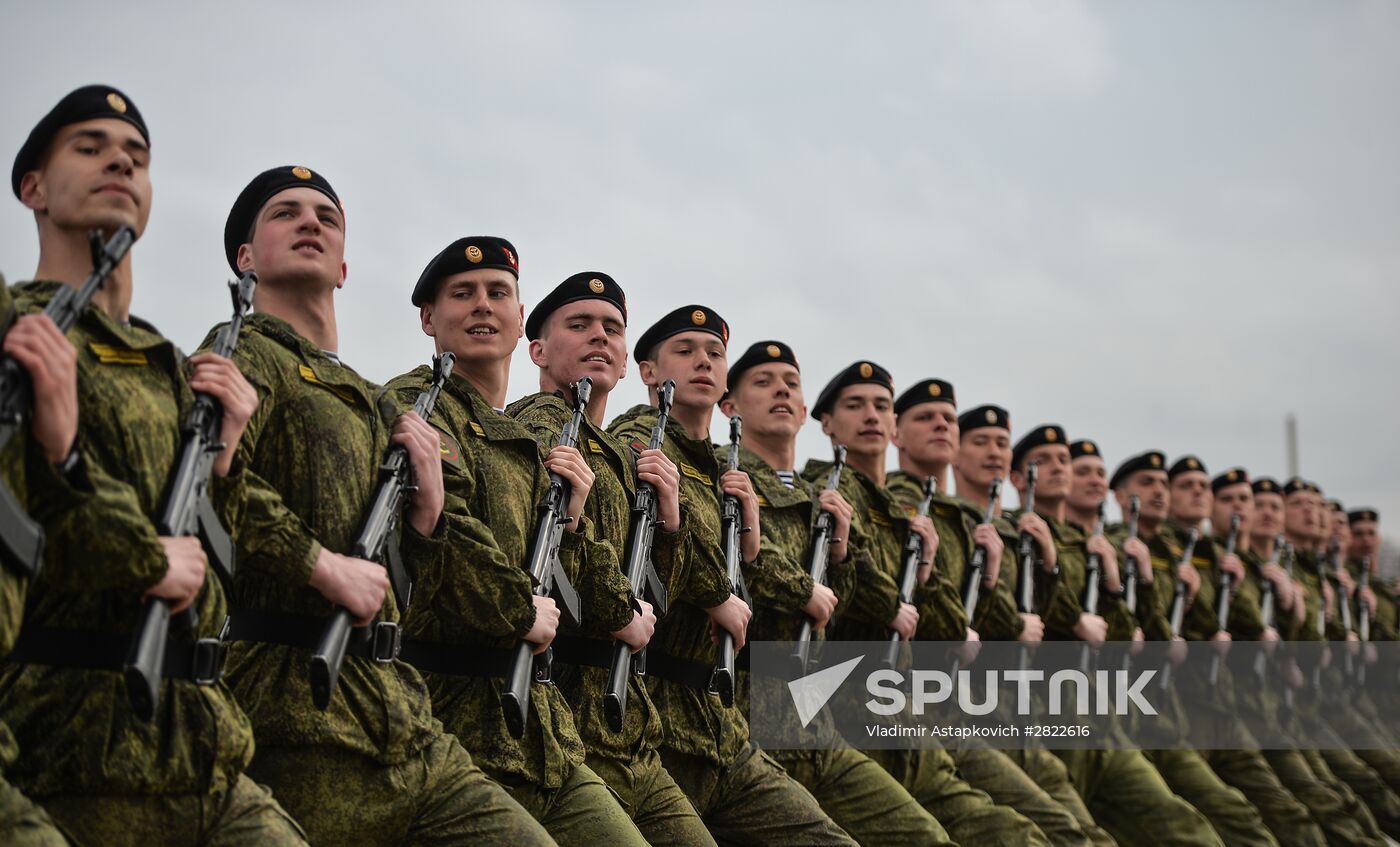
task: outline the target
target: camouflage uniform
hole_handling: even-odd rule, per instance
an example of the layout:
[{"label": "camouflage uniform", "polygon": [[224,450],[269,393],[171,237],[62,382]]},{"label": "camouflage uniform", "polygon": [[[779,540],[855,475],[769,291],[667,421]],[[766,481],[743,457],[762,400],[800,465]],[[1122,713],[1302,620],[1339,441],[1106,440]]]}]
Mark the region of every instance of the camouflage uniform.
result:
[{"label": "camouflage uniform", "polygon": [[[911,512],[895,499],[893,493],[849,466],[841,474],[840,491],[855,510],[850,539],[868,552],[869,564],[857,567],[857,588],[834,630],[834,637],[852,641],[883,641],[889,638],[888,624],[898,611],[898,583]],[[952,756],[942,748],[873,750],[867,754],[892,774],[924,808],[934,815],[956,841],[969,847],[985,844],[1050,844],[1049,840],[1033,822],[1012,808],[995,804],[986,792],[970,786],[958,772]],[[927,583],[917,588],[913,599],[919,613],[916,640],[962,642],[966,637],[967,622],[958,590],[943,569],[935,567]],[[809,481],[823,483],[831,470],[830,462],[809,461],[802,474]]]},{"label": "camouflage uniform", "polygon": [[[609,635],[631,621],[630,588],[623,570],[633,502],[637,491],[636,452],[585,417],[578,447],[596,476],[585,505],[585,513],[597,542],[590,547],[577,586],[584,608],[582,630],[574,635],[580,650],[601,662],[570,664],[560,655],[554,679],[569,703],[586,750],[586,764],[617,792],[622,804],[651,845],[713,843],[710,835],[689,801],[661,763],[658,749],[664,739],[660,716],[641,676],[629,675],[627,706],[621,732],[611,730],[602,707],[614,639]],[[553,445],[574,411],[559,393],[538,393],[514,402],[507,410],[544,445]],[[658,574],[672,571],[682,533],[658,531],[654,534],[652,556]],[[556,654],[565,651],[559,639]]]},{"label": "camouflage uniform", "polygon": [[[547,844],[545,834],[493,785],[434,717],[424,680],[404,661],[380,663],[366,656],[346,655],[331,704],[324,712],[313,705],[308,678],[309,647],[261,639],[236,642],[230,650],[228,679],[256,728],[259,744],[250,772],[270,785],[318,844],[413,844],[491,836]],[[381,406],[381,391],[346,366],[336,363],[276,316],[255,313],[246,319],[234,359],[261,399],[239,445],[237,462],[249,470],[244,512],[237,525],[240,559],[235,585],[235,632],[250,614],[297,625],[317,639],[330,610],[328,600],[307,584],[320,550],[350,551],[373,493],[395,413]],[[441,526],[430,539],[403,523],[401,548],[407,563],[427,572],[445,556],[446,541]],[[377,619],[396,622],[399,613],[391,589]]]},{"label": "camouflage uniform", "polygon": [[[12,728],[23,754],[8,772],[15,785],[43,803],[54,820],[78,843],[214,843],[301,844],[301,833],[268,793],[242,774],[254,745],[249,723],[224,684],[199,685],[188,679],[164,679],[158,710],[149,724],[133,715],[121,672],[12,662],[0,674],[0,717]],[[124,327],[91,305],[68,334],[78,350],[77,377],[79,407],[80,501],[53,513],[45,503],[31,502],[46,531],[44,566],[31,588],[19,653],[28,637],[38,646],[64,627],[77,632],[87,654],[114,643],[127,645],[143,616],[142,593],[164,577],[168,563],[153,523],[181,442],[180,425],[194,398],[186,381],[186,360],[172,344],[139,318]],[[211,572],[196,602],[199,622],[194,637],[216,638],[225,614],[224,592]],[[210,489],[215,507],[226,520],[239,509],[246,473],[237,462],[226,478],[214,477]],[[58,282],[32,282],[15,291],[21,311],[38,311],[61,288]],[[190,636],[174,629],[170,651],[187,648]],[[62,486],[30,485],[38,496]]]},{"label": "camouflage uniform", "polygon": [[[0,843],[30,847],[50,847],[67,844],[45,811],[3,780],[4,769],[14,762],[19,752],[13,736],[5,724],[0,721]],[[19,428],[0,454],[0,484],[5,485],[21,507],[29,508],[31,486],[53,486],[59,493],[68,487],[67,481],[57,476],[36,446],[29,444],[27,428]],[[0,564],[0,656],[8,654],[19,634],[30,579]],[[1,339],[11,326],[14,315],[12,299],[4,279],[0,277],[0,335]],[[26,465],[33,463],[33,474],[27,473]]]},{"label": "camouflage uniform", "polygon": [[[446,504],[444,511],[449,555],[419,570],[415,603],[406,623],[406,637],[469,659],[466,667],[425,672],[436,712],[486,770],[562,844],[644,843],[642,836],[604,782],[584,764],[584,748],[565,697],[557,685],[531,685],[524,735],[517,740],[507,729],[501,703],[505,674],[516,646],[534,624],[530,577],[524,568],[548,480],[539,443],[521,423],[493,409],[465,378],[455,372],[442,390],[430,421],[440,432]],[[588,552],[591,521],[583,514],[580,525],[563,532],[559,559],[571,581],[585,591],[578,578]],[[432,368],[421,366],[388,382],[402,404],[410,404],[432,382]]]},{"label": "camouflage uniform", "polygon": [[[917,843],[922,844],[952,844],[942,826],[886,771],[840,738],[829,712],[823,709],[806,728],[807,732],[824,738],[823,749],[774,751],[772,756],[816,797],[826,812],[861,844]],[[759,561],[745,571],[745,582],[754,599],[755,611],[748,633],[754,641],[796,641],[804,616],[803,609],[813,592],[813,582],[804,565],[820,509],[817,501],[821,488],[799,477],[788,488],[765,461],[749,450],[740,450],[740,466],[752,479],[761,511],[762,549]],[[868,556],[849,543],[846,561],[827,563],[826,582],[841,601],[854,595],[856,569],[870,566]],[[762,714],[792,716],[793,712],[786,703],[762,703]],[[744,704],[751,703],[749,674],[741,674],[740,695]],[[823,634],[814,630],[813,640],[820,640]]]},{"label": "camouflage uniform", "polygon": [[[669,772],[689,797],[717,841],[745,843],[849,844],[854,843],[823,811],[815,798],[748,738],[748,723],[738,705],[724,707],[717,696],[697,687],[652,675],[659,664],[696,668],[713,667],[718,653],[710,638],[711,623],[704,611],[725,601],[730,594],[721,544],[719,479],[722,470],[709,440],[690,438],[674,418],[668,423],[663,451],[681,469],[681,500],[687,507],[682,545],[671,573],[660,575],[668,583],[670,608],[658,625],[648,653],[649,687],[666,732],[661,756]],[[608,429],[623,442],[645,444],[658,417],[655,407],[636,405],[613,421]]]},{"label": "camouflage uniform", "polygon": [[[1067,771],[1049,752],[1039,748],[1023,751],[1019,759],[1036,759],[1043,755],[1055,762],[1055,766],[1040,762],[1042,775],[1052,778],[1058,773],[1063,781],[1037,784],[1008,753],[969,743],[950,751],[962,777],[975,787],[986,792],[999,805],[1012,807],[1035,823],[1055,847],[1081,847],[1092,844],[1113,844],[1112,838],[1095,825],[1083,802],[1069,785]],[[965,589],[966,567],[976,546],[972,534],[983,517],[968,501],[937,492],[930,513],[940,540],[934,566],[961,592]],[[999,578],[994,587],[980,591],[970,626],[977,631],[982,640],[1014,641],[1024,626],[1017,609],[1011,584]],[[915,508],[923,496],[923,481],[903,470],[889,472],[885,486],[906,507]],[[1062,804],[1057,797],[1065,797],[1070,805]]]}]

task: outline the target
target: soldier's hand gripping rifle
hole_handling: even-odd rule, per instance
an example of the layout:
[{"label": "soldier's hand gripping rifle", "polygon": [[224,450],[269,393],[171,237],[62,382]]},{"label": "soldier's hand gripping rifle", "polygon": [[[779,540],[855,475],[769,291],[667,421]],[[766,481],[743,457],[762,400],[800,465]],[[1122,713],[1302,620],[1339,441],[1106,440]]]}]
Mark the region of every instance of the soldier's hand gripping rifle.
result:
[{"label": "soldier's hand gripping rifle", "polygon": [[[1339,575],[1343,567],[1341,560],[1341,545],[1339,536],[1334,535],[1330,538],[1325,559],[1327,577],[1332,583],[1335,595],[1335,602],[1345,637],[1353,633],[1352,610],[1344,587],[1341,582]],[[1350,644],[1343,642],[1342,649],[1344,676],[1349,679],[1354,678],[1354,665]]]},{"label": "soldier's hand gripping rifle", "polygon": [[[44,310],[62,334],[68,332],[115,267],[122,261],[136,238],[132,227],[122,225],[104,245],[97,230],[89,233],[93,270],[79,288],[61,285]],[[32,577],[39,569],[43,545],[43,528],[30,518],[6,485],[0,482],[0,561],[20,576]],[[0,449],[4,448],[22,425],[33,403],[32,381],[26,369],[12,355],[4,354],[0,361]]]},{"label": "soldier's hand gripping rifle", "polygon": [[[668,605],[667,589],[655,571],[652,558],[654,531],[658,523],[658,507],[657,492],[652,484],[638,481],[627,539],[625,573],[629,584],[633,611],[641,612],[639,600],[645,596],[659,615],[665,615]],[[630,675],[646,676],[646,646],[634,654],[626,643],[619,641],[614,644],[604,703],[605,716],[612,730],[619,733],[623,728]],[[658,390],[658,419],[650,435],[648,450],[659,450],[663,445],[675,388],[674,380],[667,379]]]},{"label": "soldier's hand gripping rifle", "polygon": [[[1229,606],[1234,585],[1234,577],[1217,565],[1216,621],[1217,630],[1223,632],[1228,631]],[[1225,556],[1233,556],[1236,549],[1241,521],[1241,514],[1235,513],[1231,517],[1226,543]],[[1209,674],[1209,681],[1212,686],[1218,685],[1218,677],[1221,664],[1221,656],[1218,645],[1212,653]]]},{"label": "soldier's hand gripping rifle", "polygon": [[[722,501],[722,535],[726,561],[726,575],[733,594],[743,596],[747,594],[743,581],[741,569],[740,534],[752,531],[750,527],[742,527],[741,510],[737,497],[725,494]],[[736,661],[735,640],[732,634],[726,631],[720,634],[719,657],[710,679],[709,692],[719,694],[722,703],[728,708],[734,701],[736,678]],[[737,415],[730,418],[730,440],[727,466],[730,471],[738,469],[738,453],[742,435],[742,418]]]},{"label": "soldier's hand gripping rifle", "polygon": [[[970,627],[972,624],[975,610],[979,601],[980,587],[986,568],[987,548],[979,543],[967,565],[962,592],[963,607]],[[1001,477],[995,477],[990,486],[987,506],[984,513],[983,525],[990,525],[995,516],[996,509],[999,503],[1002,483]]]},{"label": "soldier's hand gripping rifle", "polygon": [[[828,511],[822,510],[817,518],[809,552],[807,571],[814,585],[826,583],[826,573],[828,564],[834,524],[834,516]],[[812,638],[814,621],[804,613],[799,633],[791,658],[796,672],[800,676],[806,674],[810,659],[810,646]],[[836,446],[833,465],[825,491],[837,490],[846,459],[846,446]]]},{"label": "soldier's hand gripping rifle", "polygon": [[[1081,597],[1081,604],[1084,611],[1097,616],[1100,597],[1100,588],[1103,570],[1101,556],[1097,553],[1092,553],[1087,557],[1085,585]],[[1087,643],[1081,647],[1080,667],[1082,671],[1088,675],[1093,669],[1096,650]],[[1105,505],[1101,502],[1098,507],[1098,513],[1092,532],[1093,536],[1102,537],[1104,525],[1104,513]]]},{"label": "soldier's hand gripping rifle", "polygon": [[[1019,535],[1017,557],[1018,562],[1017,609],[1020,614],[1035,614],[1034,590],[1037,546],[1033,537],[1028,531],[1022,530]],[[1023,514],[1035,514],[1035,495],[1038,473],[1037,462],[1029,462],[1026,469],[1027,493],[1023,505]],[[1028,669],[1030,662],[1030,647],[1022,641],[1019,648],[1020,666],[1022,670]]]},{"label": "soldier's hand gripping rifle", "polygon": [[[158,535],[173,537],[199,536],[212,568],[227,594],[231,596],[235,551],[234,543],[222,525],[208,494],[209,484],[216,457],[228,446],[219,441],[224,409],[214,396],[199,391],[182,428],[183,444],[173,471],[164,507],[156,525]],[[152,596],[146,603],[143,618],[130,647],[123,671],[128,694],[135,715],[149,722],[157,709],[171,619],[171,601]],[[251,306],[257,279],[250,272],[229,286],[233,304],[232,319],[212,343],[213,354],[231,360],[237,346],[244,317]],[[217,675],[219,639],[200,639],[195,655],[203,667],[194,668],[196,681],[212,683]],[[192,633],[199,620],[193,603],[178,616],[183,629]]]},{"label": "soldier's hand gripping rifle", "polygon": [[[1371,615],[1370,608],[1362,596],[1361,589],[1370,589],[1371,562],[1370,557],[1366,556],[1361,559],[1359,569],[1359,577],[1356,595],[1356,630],[1364,651],[1364,646],[1370,641],[1371,627]],[[1363,651],[1361,663],[1356,667],[1356,681],[1358,686],[1364,686],[1366,679],[1366,658]]]},{"label": "soldier's hand gripping rifle", "polygon": [[[1265,630],[1276,627],[1277,607],[1275,588],[1272,579],[1261,579],[1260,598],[1261,622]],[[1267,681],[1267,655],[1262,649],[1255,655],[1254,672],[1261,686]],[[1286,537],[1281,533],[1274,538],[1273,555],[1270,564],[1278,564],[1282,556]]]},{"label": "soldier's hand gripping rifle", "polygon": [[[1185,582],[1178,573],[1175,578],[1173,598],[1169,610],[1168,617],[1172,641],[1181,636],[1187,602],[1188,588]],[[1177,568],[1191,565],[1194,553],[1194,548],[1199,538],[1199,530],[1194,527],[1189,530],[1187,542]],[[1163,691],[1167,690],[1170,684],[1172,663],[1169,658],[1163,665],[1160,684]]]},{"label": "soldier's hand gripping rifle", "polygon": [[[1122,575],[1123,601],[1131,618],[1139,621],[1137,608],[1138,604],[1137,590],[1140,565],[1136,559],[1125,551]],[[1137,495],[1131,495],[1130,500],[1129,513],[1126,527],[1128,539],[1137,539],[1139,530],[1140,500]],[[1131,650],[1124,650],[1122,671],[1126,672],[1131,669],[1132,654]],[[1150,563],[1145,563],[1145,567],[1151,567]]]},{"label": "soldier's hand gripping rifle", "polygon": [[[411,461],[406,446],[391,443],[378,469],[379,480],[371,506],[360,533],[348,555],[354,558],[380,562],[386,566],[400,616],[406,612],[411,601],[412,584],[401,557],[396,532],[405,497],[413,490]],[[333,697],[346,651],[352,636],[352,617],[347,608],[336,606],[310,661],[310,684],[314,704],[324,711]],[[398,623],[378,621],[357,636],[369,643],[375,662],[391,663],[398,654],[401,633]],[[412,410],[425,421],[430,418],[439,395],[452,373],[454,358],[452,353],[446,352],[433,358],[433,380],[416,399]]]},{"label": "soldier's hand gripping rifle", "polygon": [[[898,585],[898,600],[900,604],[912,604],[918,581],[918,571],[923,561],[924,554],[922,537],[911,528],[905,542],[902,567]],[[923,495],[915,514],[920,517],[928,517],[937,487],[937,479],[931,476],[924,481]],[[896,668],[899,662],[901,636],[897,631],[891,631],[887,651],[883,661],[886,668]]]},{"label": "soldier's hand gripping rifle", "polygon": [[[536,596],[553,597],[561,608],[563,619],[571,626],[578,626],[582,621],[580,601],[559,560],[559,552],[565,527],[571,522],[567,508],[572,494],[572,485],[557,473],[550,472],[549,485],[542,502],[526,567]],[[552,645],[536,655],[533,643],[522,639],[517,646],[501,698],[504,719],[511,736],[518,738],[523,735],[529,708],[531,682],[552,683]],[[591,377],[582,377],[574,385],[574,414],[561,431],[557,444],[566,447],[577,447],[591,393]]]}]

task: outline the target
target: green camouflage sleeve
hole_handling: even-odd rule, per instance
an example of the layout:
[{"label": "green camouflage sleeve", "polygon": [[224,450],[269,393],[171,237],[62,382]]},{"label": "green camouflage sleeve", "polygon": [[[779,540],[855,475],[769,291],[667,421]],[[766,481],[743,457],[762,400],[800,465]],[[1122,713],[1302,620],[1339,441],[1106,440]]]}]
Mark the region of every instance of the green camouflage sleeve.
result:
[{"label": "green camouflage sleeve", "polygon": [[922,640],[963,642],[967,637],[968,626],[959,591],[942,571],[935,569],[927,582],[916,589],[914,599],[919,612],[919,618],[916,637]]},{"label": "green camouflage sleeve", "polygon": [[781,612],[795,614],[802,609],[812,596],[813,581],[801,563],[794,560],[778,545],[768,538],[762,538],[760,544],[760,555],[753,563],[743,566],[745,583],[755,603]]}]

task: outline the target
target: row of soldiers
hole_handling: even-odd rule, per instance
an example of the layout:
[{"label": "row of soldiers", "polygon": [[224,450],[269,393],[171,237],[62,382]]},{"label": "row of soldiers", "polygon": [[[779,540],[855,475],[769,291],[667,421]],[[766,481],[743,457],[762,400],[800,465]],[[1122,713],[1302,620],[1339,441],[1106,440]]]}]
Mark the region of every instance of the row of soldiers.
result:
[{"label": "row of soldiers", "polygon": [[[462,237],[431,258],[410,295],[438,358],[377,387],[340,360],[335,297],[346,280],[344,207],[326,177],[304,166],[275,167],[254,177],[233,203],[225,229],[226,260],[238,275],[256,275],[255,312],[214,330],[190,359],[129,310],[135,282],[130,259],[117,262],[65,335],[44,311],[91,276],[90,231],[143,233],[150,210],[150,132],[131,98],[105,85],[72,91],[34,129],[15,160],[11,187],[38,223],[40,259],[33,281],[2,289],[11,319],[3,349],[28,375],[34,402],[4,448],[4,483],[43,532],[42,562],[1,575],[0,840],[7,844],[604,844],[1261,845],[1381,844],[1400,831],[1400,762],[1377,715],[1375,751],[991,750],[982,748],[857,751],[820,716],[826,750],[763,751],[749,739],[747,677],[716,691],[716,663],[750,639],[793,640],[804,625],[844,640],[1075,640],[1305,638],[1334,606],[1329,584],[1278,567],[1274,539],[1282,532],[1302,560],[1348,524],[1327,512],[1314,485],[1249,478],[1236,468],[1212,480],[1198,460],[1144,452],[1108,475],[1096,445],[1044,424],[1012,446],[1010,413],[995,405],[959,412],[952,384],[931,378],[898,393],[885,368],[860,360],[831,379],[808,409],[797,355],[783,341],[761,341],[730,362],[728,322],[703,304],[677,308],[641,334],[631,351],[651,401],[609,418],[608,397],[628,368],[627,297],[607,273],[576,273],[542,296],[525,319],[516,247],[502,237]],[[161,520],[192,408],[217,401],[203,532],[177,531]],[[134,708],[129,648],[156,607],[172,614],[154,696]],[[363,542],[393,461],[412,471],[396,538],[382,557]],[[1338,589],[1368,605],[1375,638],[1395,638],[1395,601],[1337,573]],[[841,454],[797,470],[796,437],[810,414]],[[1015,546],[1023,534],[1034,542],[1038,572],[1034,608],[1018,608]],[[1090,531],[1107,493],[1139,504],[1136,530]],[[508,370],[524,335],[540,390],[508,405]],[[1207,519],[1222,528],[1240,515],[1237,546],[1201,542],[1184,562],[1183,535]],[[1215,626],[1218,596],[1201,574],[1218,567],[1236,575],[1227,629]],[[1351,514],[1351,552],[1375,561],[1377,514]],[[1003,478],[1026,494],[1035,467],[1034,510],[1002,514],[994,491]],[[1174,580],[1188,584],[1191,612],[1179,636],[1163,621]],[[829,543],[826,579],[813,579],[803,564],[819,522]],[[743,420],[742,447],[710,443],[715,411]],[[339,615],[356,625],[342,658],[323,653],[328,622]],[[963,580],[975,550],[984,562],[976,608],[964,608]],[[1081,606],[1089,555],[1101,562],[1101,602]],[[912,538],[919,553],[916,587],[901,592],[899,566]],[[1140,563],[1135,609],[1126,606],[1119,562]],[[216,523],[237,545],[232,567],[218,565]],[[1296,720],[1326,725],[1325,701],[1298,707]],[[1261,620],[1257,596],[1272,584],[1278,620]],[[940,482],[928,516],[914,513],[930,477]],[[899,448],[900,470],[884,468],[890,442]],[[545,548],[545,570],[522,567]]]}]

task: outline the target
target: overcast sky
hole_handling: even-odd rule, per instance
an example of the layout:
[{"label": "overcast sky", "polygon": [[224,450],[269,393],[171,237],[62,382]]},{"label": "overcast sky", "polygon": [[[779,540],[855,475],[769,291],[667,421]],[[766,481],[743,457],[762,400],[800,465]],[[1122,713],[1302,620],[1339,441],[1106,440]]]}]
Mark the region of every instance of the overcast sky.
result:
[{"label": "overcast sky", "polygon": [[[1400,4],[1389,2],[968,2],[954,3],[413,3],[391,14],[384,3],[16,4],[4,10],[0,142],[8,163],[35,122],[69,89],[97,81],[121,87],[140,107],[153,134],[154,215],[136,252],[135,310],[188,350],[228,311],[221,232],[230,203],[252,175],[272,165],[301,164],[328,175],[347,205],[348,284],[338,298],[343,357],[368,377],[383,382],[431,355],[408,295],[426,260],[457,236],[502,234],[520,249],[526,307],[575,270],[605,270],[628,291],[633,338],[667,310],[698,300],[730,320],[733,356],[757,339],[780,337],[797,350],[811,401],[830,375],[859,357],[885,364],[901,386],[930,375],[953,381],[962,407],[993,401],[1010,408],[1016,435],[1050,420],[1099,441],[1111,464],[1145,448],[1198,453],[1214,472],[1234,464],[1283,477],[1285,413],[1299,416],[1302,472],[1349,505],[1372,504],[1400,527],[1400,395],[1397,391],[1400,242]],[[16,201],[0,205],[0,269],[11,282],[31,276],[38,256],[32,216]],[[513,368],[512,399],[538,387],[523,345]],[[645,398],[634,368],[613,398],[613,413]],[[815,424],[803,431],[800,455],[830,455]]]}]

